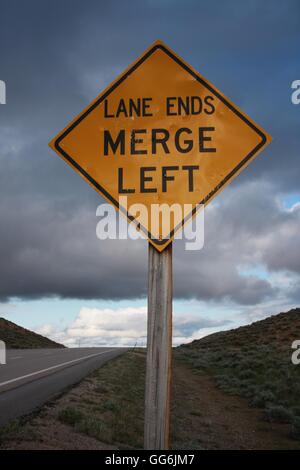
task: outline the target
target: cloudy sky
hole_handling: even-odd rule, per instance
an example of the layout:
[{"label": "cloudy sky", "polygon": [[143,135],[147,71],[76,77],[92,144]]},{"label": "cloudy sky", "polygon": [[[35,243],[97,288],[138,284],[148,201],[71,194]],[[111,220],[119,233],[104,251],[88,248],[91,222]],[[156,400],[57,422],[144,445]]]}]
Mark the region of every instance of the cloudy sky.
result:
[{"label": "cloudy sky", "polygon": [[130,0],[0,0],[0,77],[7,85],[7,104],[0,107],[0,315],[70,345],[142,344],[145,338],[147,267],[147,242],[143,240],[98,240],[96,236],[96,207],[103,201],[78,175],[51,151],[47,142],[55,135],[156,39],[164,41],[273,136],[273,143],[205,210],[205,242],[202,251],[187,252],[180,241],[174,242],[174,343],[178,344],[221,329],[231,328],[300,305],[300,258],[299,254],[300,208],[299,169],[300,107],[291,103],[291,82],[300,78],[300,4],[298,0],[225,0]]}]

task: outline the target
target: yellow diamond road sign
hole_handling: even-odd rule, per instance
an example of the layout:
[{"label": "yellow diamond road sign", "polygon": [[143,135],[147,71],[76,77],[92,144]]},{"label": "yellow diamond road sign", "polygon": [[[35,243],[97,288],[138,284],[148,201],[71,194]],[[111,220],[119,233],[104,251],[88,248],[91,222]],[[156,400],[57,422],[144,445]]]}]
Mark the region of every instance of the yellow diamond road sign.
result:
[{"label": "yellow diamond road sign", "polygon": [[[128,217],[159,251],[163,250],[187,221],[196,215],[200,205],[206,205],[235,177],[246,167],[271,140],[264,130],[256,124],[209,82],[165,45],[161,41],[157,41],[105,90],[50,143],[51,147],[105,198]],[[171,208],[175,205],[182,210],[166,211],[160,210],[163,206]],[[142,204],[145,210],[138,208]]]}]

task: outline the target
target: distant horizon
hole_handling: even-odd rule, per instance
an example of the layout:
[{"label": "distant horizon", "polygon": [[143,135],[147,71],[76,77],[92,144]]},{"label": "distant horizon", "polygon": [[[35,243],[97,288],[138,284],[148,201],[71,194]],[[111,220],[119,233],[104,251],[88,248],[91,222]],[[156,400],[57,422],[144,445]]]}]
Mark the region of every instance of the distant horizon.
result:
[{"label": "distant horizon", "polygon": [[[135,342],[127,344],[115,344],[111,343],[95,342],[91,344],[87,342],[82,343],[82,339],[77,339],[73,344],[69,345],[59,342],[50,335],[46,336],[42,334],[38,331],[32,330],[28,330],[41,335],[53,341],[57,342],[63,346],[69,348],[91,348],[108,347],[117,348],[121,347],[128,348],[138,348],[145,349],[147,348],[146,341],[146,335],[143,344],[140,344],[139,339]],[[233,327],[221,328],[203,335],[178,344],[172,344],[172,348],[180,346],[184,344],[188,344],[193,341],[202,339],[213,334],[225,331],[229,331],[238,329],[239,327],[248,326],[252,325],[252,324],[284,313],[286,314],[294,310],[299,310],[300,308],[296,306],[289,309],[285,311],[281,311],[276,313],[272,313],[262,318],[254,319],[248,323],[237,325]],[[3,319],[10,321],[9,319],[4,317],[0,317],[0,320]],[[22,324],[18,324],[16,325],[25,328]],[[0,332],[0,341],[1,339],[1,330]]]}]

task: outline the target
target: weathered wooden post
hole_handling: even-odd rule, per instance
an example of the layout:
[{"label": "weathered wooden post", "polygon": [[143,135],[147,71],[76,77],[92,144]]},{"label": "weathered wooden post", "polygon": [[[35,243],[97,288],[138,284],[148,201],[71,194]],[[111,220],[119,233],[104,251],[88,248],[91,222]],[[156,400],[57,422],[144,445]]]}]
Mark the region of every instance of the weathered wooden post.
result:
[{"label": "weathered wooden post", "polygon": [[172,345],[172,242],[164,251],[158,252],[149,242],[148,277],[148,319],[147,342],[146,384],[145,395],[145,422],[144,445],[144,449],[155,449],[160,450],[169,448],[170,422],[171,367]]}]

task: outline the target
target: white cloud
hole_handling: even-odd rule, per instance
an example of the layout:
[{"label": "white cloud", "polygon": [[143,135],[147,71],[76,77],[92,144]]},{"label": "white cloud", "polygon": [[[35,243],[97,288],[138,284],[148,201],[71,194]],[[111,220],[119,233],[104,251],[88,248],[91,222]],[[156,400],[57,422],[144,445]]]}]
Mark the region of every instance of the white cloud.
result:
[{"label": "white cloud", "polygon": [[68,328],[66,333],[69,338],[89,338],[100,339],[106,341],[113,341],[117,340],[123,343],[126,340],[137,340],[145,336],[146,332],[146,307],[132,307],[116,309],[102,309],[83,307],[80,311],[78,316],[72,325]]},{"label": "white cloud", "polygon": [[44,324],[36,329],[35,332],[41,335],[45,336],[49,336],[54,335],[57,333],[54,326],[50,324]]},{"label": "white cloud", "polygon": [[[129,307],[125,308],[107,308],[103,309],[84,307],[81,308],[77,317],[71,324],[64,329],[60,329],[50,324],[45,324],[38,327],[34,330],[38,333],[49,337],[55,341],[62,343],[70,347],[84,346],[88,347],[93,346],[133,346],[136,344],[139,346],[145,346],[147,333],[147,306],[135,307]],[[212,320],[201,315],[193,313],[179,314],[173,314],[173,346],[191,341],[221,329],[227,328],[230,322],[222,319]]]}]

